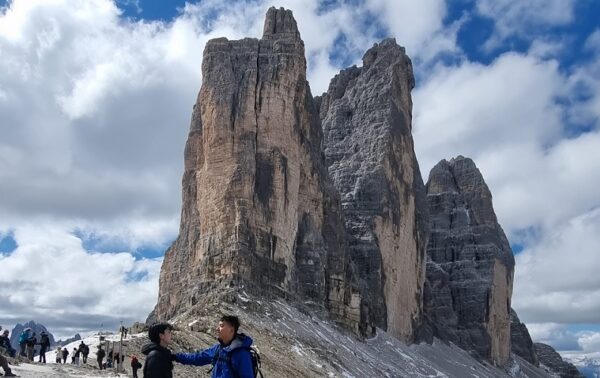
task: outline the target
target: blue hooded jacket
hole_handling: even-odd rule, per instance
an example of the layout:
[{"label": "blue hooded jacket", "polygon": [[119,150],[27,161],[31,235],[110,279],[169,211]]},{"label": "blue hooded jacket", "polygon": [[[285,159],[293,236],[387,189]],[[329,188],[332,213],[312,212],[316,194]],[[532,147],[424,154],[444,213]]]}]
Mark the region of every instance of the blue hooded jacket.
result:
[{"label": "blue hooded jacket", "polygon": [[[225,346],[219,343],[205,350],[194,353],[177,353],[174,360],[182,364],[201,366],[211,364],[215,361],[211,376],[213,378],[254,378],[251,356],[248,350],[253,342],[252,338],[243,334],[239,334],[229,345]],[[230,366],[234,371],[230,371]]]}]

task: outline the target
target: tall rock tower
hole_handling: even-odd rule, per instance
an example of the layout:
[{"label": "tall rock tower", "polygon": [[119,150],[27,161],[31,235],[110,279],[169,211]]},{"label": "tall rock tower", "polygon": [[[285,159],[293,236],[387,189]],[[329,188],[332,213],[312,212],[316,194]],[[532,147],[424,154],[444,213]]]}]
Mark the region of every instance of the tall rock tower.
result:
[{"label": "tall rock tower", "polygon": [[232,42],[222,37],[206,43],[202,66],[203,82],[193,113],[185,154],[181,223],[179,237],[167,251],[161,272],[158,303],[152,316],[157,319],[167,319],[196,303],[200,298],[241,289],[263,295],[276,295],[288,298],[306,298],[327,309],[348,326],[358,329],[361,319],[360,310],[347,283],[346,244],[338,195],[328,177],[322,154],[322,129],[306,77],[304,45],[290,10],[270,8],[266,16],[262,40],[248,38]]},{"label": "tall rock tower", "polygon": [[349,257],[355,278],[363,294],[361,299],[370,323],[386,330],[401,340],[412,342],[421,319],[423,282],[425,275],[425,252],[428,230],[428,211],[424,186],[414,151],[412,135],[412,108],[411,91],[415,85],[411,62],[403,48],[397,45],[394,39],[387,39],[375,45],[364,54],[362,68],[352,67],[342,71],[331,81],[328,91],[318,101],[325,139],[325,155],[330,175],[341,196],[346,231],[349,236]]},{"label": "tall rock tower", "polygon": [[427,187],[427,196],[429,203],[431,232],[427,250],[427,280],[424,299],[425,315],[436,336],[452,342],[482,358],[487,359],[498,365],[504,365],[510,357],[510,323],[511,301],[514,265],[514,258],[506,237],[494,213],[491,194],[481,174],[471,159],[458,157],[448,161],[442,160],[431,171]]}]

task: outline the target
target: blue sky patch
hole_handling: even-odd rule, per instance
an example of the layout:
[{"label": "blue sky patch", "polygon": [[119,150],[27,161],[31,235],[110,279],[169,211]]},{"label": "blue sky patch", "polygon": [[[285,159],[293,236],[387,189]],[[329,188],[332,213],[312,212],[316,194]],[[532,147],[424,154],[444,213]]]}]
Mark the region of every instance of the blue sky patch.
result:
[{"label": "blue sky patch", "polygon": [[97,234],[83,232],[82,230],[76,230],[72,233],[81,240],[83,247],[86,251],[104,253],[108,253],[129,252],[133,254],[136,259],[162,257],[166,251],[167,248],[172,244],[172,240],[160,245],[152,244],[138,246],[134,249],[124,241],[116,239],[110,239],[96,235]]},{"label": "blue sky patch", "polygon": [[16,241],[15,240],[12,234],[4,235],[0,235],[0,253],[12,253],[17,247]]},{"label": "blue sky patch", "polygon": [[[116,0],[118,7],[124,12],[124,16],[136,20],[142,19],[147,20],[151,20],[170,21],[179,15],[186,2],[185,0],[171,0],[167,1],[163,0]],[[193,1],[188,1],[189,3],[193,3]]]}]

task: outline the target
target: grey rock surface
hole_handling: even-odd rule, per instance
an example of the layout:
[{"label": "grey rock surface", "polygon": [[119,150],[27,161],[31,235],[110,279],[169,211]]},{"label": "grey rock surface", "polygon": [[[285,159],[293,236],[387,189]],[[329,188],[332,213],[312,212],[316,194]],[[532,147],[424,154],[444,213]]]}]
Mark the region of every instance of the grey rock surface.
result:
[{"label": "grey rock surface", "polygon": [[498,365],[506,365],[510,356],[510,303],[512,292],[514,260],[509,244],[493,210],[491,194],[481,174],[472,160],[461,156],[448,161],[443,160],[432,169],[427,185],[427,195],[429,203],[431,232],[427,249],[427,280],[424,295],[424,308],[427,325],[436,337],[456,344],[480,358],[489,360]]},{"label": "grey rock surface", "polygon": [[540,366],[550,372],[556,374],[562,378],[584,378],[584,375],[579,372],[573,364],[563,360],[559,353],[549,345],[541,343],[534,343],[534,348],[539,360]]},{"label": "grey rock surface", "polygon": [[231,41],[224,38],[213,39],[206,44],[202,66],[203,82],[193,113],[185,154],[180,235],[167,252],[161,271],[158,303],[150,319],[168,319],[202,300],[206,296],[230,296],[232,292],[244,290],[265,296],[283,297],[327,311],[340,321],[358,332],[363,321],[360,308],[348,283],[345,234],[341,217],[339,197],[328,176],[322,153],[322,129],[306,77],[304,44],[290,10],[271,8],[267,13],[262,38]]},{"label": "grey rock surface", "polygon": [[521,322],[515,310],[511,309],[510,319],[511,341],[511,352],[519,356],[535,366],[539,366],[539,363],[531,337],[525,324]]},{"label": "grey rock surface", "polygon": [[411,61],[394,39],[387,39],[375,45],[364,54],[362,67],[353,66],[340,72],[331,82],[327,92],[317,99],[324,135],[324,151],[329,172],[341,197],[346,230],[349,235],[349,257],[355,278],[361,290],[361,305],[367,309],[368,322],[405,341],[413,341],[421,318],[425,252],[428,231],[427,206],[424,186],[415,154],[412,136],[412,109],[411,90],[415,86]]}]

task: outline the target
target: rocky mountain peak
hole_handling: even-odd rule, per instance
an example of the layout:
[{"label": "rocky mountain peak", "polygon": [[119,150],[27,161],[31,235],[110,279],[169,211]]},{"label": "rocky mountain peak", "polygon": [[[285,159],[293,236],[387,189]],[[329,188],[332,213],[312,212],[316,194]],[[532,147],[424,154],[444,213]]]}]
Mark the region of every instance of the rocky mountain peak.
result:
[{"label": "rocky mountain peak", "polygon": [[491,194],[479,170],[471,159],[459,156],[448,161],[442,160],[431,171],[427,186],[427,196],[429,203],[431,233],[427,249],[427,279],[425,293],[425,315],[436,336],[455,343],[480,358],[487,359],[502,367],[510,359],[510,306],[514,267],[514,258],[507,239],[494,213]]},{"label": "rocky mountain peak", "polygon": [[300,39],[300,35],[296,21],[291,10],[284,9],[283,7],[280,8],[270,7],[267,12],[264,24],[263,33],[263,38],[275,36],[280,37],[290,37]]},{"label": "rocky mountain peak", "polygon": [[424,186],[416,158],[411,134],[412,102],[410,92],[414,85],[411,61],[393,39],[387,39],[371,48],[365,55],[364,66],[345,69],[331,81],[328,91],[318,99],[320,116],[323,127],[326,164],[341,199],[346,231],[349,237],[349,259],[362,294],[361,301],[370,322],[404,341],[413,340],[420,321],[423,280],[424,253],[428,225]]}]

